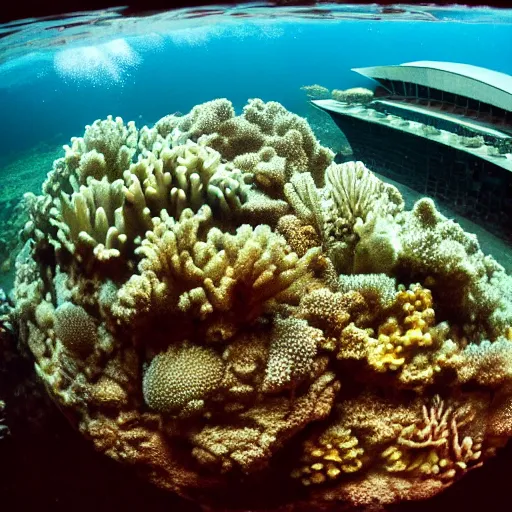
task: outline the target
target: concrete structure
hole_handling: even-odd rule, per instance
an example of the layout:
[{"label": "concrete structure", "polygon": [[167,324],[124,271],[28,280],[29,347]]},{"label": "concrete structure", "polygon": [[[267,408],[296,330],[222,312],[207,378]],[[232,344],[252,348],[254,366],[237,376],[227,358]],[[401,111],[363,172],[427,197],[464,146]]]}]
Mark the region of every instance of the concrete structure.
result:
[{"label": "concrete structure", "polygon": [[354,70],[378,82],[373,101],[364,105],[344,103],[333,100],[312,100],[313,105],[329,113],[348,139],[353,152],[352,158],[366,163],[370,169],[410,187],[443,203],[454,211],[480,224],[486,229],[507,240],[512,241],[512,77],[482,68],[455,63],[423,61],[393,66],[381,66]]}]

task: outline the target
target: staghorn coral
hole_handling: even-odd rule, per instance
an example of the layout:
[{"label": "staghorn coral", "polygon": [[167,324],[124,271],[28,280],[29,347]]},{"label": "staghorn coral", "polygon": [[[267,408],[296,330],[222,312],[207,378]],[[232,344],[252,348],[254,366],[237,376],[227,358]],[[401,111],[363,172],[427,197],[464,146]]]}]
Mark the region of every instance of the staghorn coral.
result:
[{"label": "staghorn coral", "polygon": [[15,310],[9,315],[23,346],[32,352],[36,372],[55,401],[96,448],[119,462],[130,464],[158,486],[196,500],[205,506],[233,510],[334,509],[339,506],[383,506],[396,501],[429,497],[493,455],[512,434],[511,407],[512,279],[492,258],[481,253],[477,239],[440,214],[431,200],[422,199],[408,212],[397,189],[379,180],[362,162],[332,163],[332,154],[316,141],[307,122],[276,103],[252,99],[239,116],[226,98],[198,105],[189,114],[165,116],[152,127],[140,128],[111,117],[88,126],[83,137],[73,139],[48,176],[40,196],[29,196],[30,218],[22,233],[24,246],[16,260]]},{"label": "staghorn coral", "polygon": [[459,431],[473,419],[472,411],[460,409],[454,410],[452,406],[446,407],[442,399],[437,394],[433,399],[429,408],[424,405],[422,409],[422,419],[403,428],[398,437],[395,444],[386,449],[381,455],[385,460],[385,469],[390,472],[399,472],[416,473],[423,477],[434,475],[442,480],[451,480],[460,473],[464,473],[481,465],[482,445],[480,440],[467,436],[461,438]]},{"label": "staghorn coral", "polygon": [[211,219],[211,210],[205,205],[195,215],[189,208],[183,212],[178,223],[164,212],[161,219],[155,218],[155,228],[146,234],[146,238],[136,252],[143,256],[139,264],[140,274],[134,274],[118,293],[118,299],[113,306],[114,315],[124,322],[130,322],[136,317],[139,322],[148,314],[150,319],[156,314],[174,315],[177,323],[184,323],[195,318],[205,321],[217,312],[224,313],[224,331],[230,318],[234,325],[244,320],[250,321],[266,310],[275,308],[276,304],[298,302],[301,289],[305,282],[312,281],[310,267],[319,250],[312,249],[299,259],[297,255],[290,251],[284,240],[264,225],[253,228],[247,225],[240,226],[234,236],[211,227],[204,242],[198,234]]}]

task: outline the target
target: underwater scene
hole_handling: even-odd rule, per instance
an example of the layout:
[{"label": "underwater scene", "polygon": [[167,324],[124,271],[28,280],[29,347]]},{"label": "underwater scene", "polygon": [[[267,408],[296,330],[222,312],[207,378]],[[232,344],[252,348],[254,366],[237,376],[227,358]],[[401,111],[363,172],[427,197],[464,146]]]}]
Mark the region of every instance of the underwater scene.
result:
[{"label": "underwater scene", "polygon": [[433,509],[508,510],[512,424],[512,9],[427,6],[331,5],[275,7],[262,3],[174,10],[135,16],[118,8],[0,24],[0,507],[31,511],[171,510],[181,512],[429,511]]}]

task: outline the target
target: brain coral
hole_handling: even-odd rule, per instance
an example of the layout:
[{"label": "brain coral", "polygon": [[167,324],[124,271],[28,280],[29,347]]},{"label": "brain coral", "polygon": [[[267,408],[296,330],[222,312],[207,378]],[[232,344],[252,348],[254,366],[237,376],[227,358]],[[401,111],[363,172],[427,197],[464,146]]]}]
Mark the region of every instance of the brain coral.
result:
[{"label": "brain coral", "polygon": [[512,435],[512,279],[491,256],[483,254],[476,238],[439,213],[432,201],[423,198],[408,212],[397,189],[379,180],[362,162],[332,163],[332,152],[319,145],[306,121],[276,103],[252,99],[238,116],[227,99],[219,99],[195,107],[188,115],[164,117],[152,127],[139,128],[112,116],[87,126],[84,136],[74,138],[48,175],[41,195],[31,197],[30,219],[24,228],[25,245],[17,260],[15,323],[21,340],[34,355],[36,370],[54,399],[100,452],[130,465],[157,485],[219,510],[327,510],[341,506],[375,506],[432,496],[490,458]]},{"label": "brain coral", "polygon": [[145,401],[151,409],[161,412],[169,412],[182,411],[186,408],[197,407],[203,407],[201,401],[218,388],[223,376],[224,366],[222,360],[214,350],[199,346],[176,346],[172,345],[166,352],[159,354],[151,360],[150,364],[144,373],[143,384],[143,392]]}]

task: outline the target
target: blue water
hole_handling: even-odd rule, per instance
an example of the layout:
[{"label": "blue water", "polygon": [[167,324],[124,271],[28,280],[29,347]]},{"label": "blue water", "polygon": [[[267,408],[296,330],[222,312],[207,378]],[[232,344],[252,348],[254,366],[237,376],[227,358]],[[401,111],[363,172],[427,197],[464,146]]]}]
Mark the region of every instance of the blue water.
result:
[{"label": "blue water", "polygon": [[0,111],[2,115],[0,154],[7,160],[43,141],[61,144],[67,142],[71,136],[82,134],[85,125],[110,114],[134,121],[139,125],[153,122],[165,115],[176,111],[187,112],[196,104],[218,97],[228,97],[238,110],[252,97],[278,101],[290,110],[302,115],[306,107],[305,95],[299,88],[304,85],[320,84],[330,89],[372,85],[370,81],[351,71],[353,67],[393,64],[418,60],[437,60],[469,63],[512,75],[512,30],[508,24],[474,24],[446,22],[364,21],[325,21],[291,22],[220,24],[116,41],[111,48],[102,43],[85,49],[64,46],[28,57],[0,66]]}]

